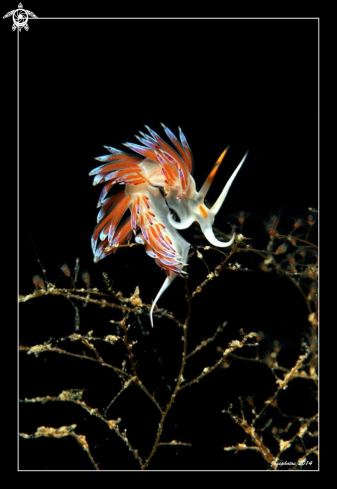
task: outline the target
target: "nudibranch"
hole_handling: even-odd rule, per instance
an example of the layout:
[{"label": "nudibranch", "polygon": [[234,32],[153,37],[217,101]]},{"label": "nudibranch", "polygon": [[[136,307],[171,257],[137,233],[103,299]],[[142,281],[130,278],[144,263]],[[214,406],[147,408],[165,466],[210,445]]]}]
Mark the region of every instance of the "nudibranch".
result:
[{"label": "nudibranch", "polygon": [[[225,149],[213,167],[202,187],[197,192],[195,182],[191,174],[193,165],[192,152],[183,133],[179,127],[179,140],[167,127],[161,124],[171,144],[167,143],[155,132],[146,126],[148,134],[141,132],[136,137],[141,144],[123,143],[136,154],[130,154],[112,147],[104,146],[110,153],[96,158],[102,165],[91,171],[89,175],[94,176],[93,185],[105,183],[96,207],[100,208],[97,218],[97,224],[92,237],[92,246],[95,263],[116,250],[119,245],[129,241],[135,234],[135,241],[144,245],[146,252],[166,273],[166,278],[153,302],[150,312],[150,317],[152,328],[154,307],[163,293],[177,276],[185,273],[190,245],[177,231],[189,227],[193,222],[197,222],[209,243],[218,247],[230,247],[235,239],[235,232],[227,243],[220,241],[215,237],[212,227],[216,215],[220,209],[235,178],[246,158],[247,152],[227,182],[220,195],[211,208],[207,208],[204,201],[211,184],[228,149]],[[109,193],[115,184],[123,185],[123,189],[116,193]],[[121,221],[128,210],[131,212]]]}]

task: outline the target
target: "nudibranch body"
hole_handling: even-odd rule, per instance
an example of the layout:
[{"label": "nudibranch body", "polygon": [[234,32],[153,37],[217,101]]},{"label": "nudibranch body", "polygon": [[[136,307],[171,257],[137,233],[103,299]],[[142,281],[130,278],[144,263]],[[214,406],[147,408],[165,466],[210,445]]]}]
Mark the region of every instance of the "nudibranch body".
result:
[{"label": "nudibranch body", "polygon": [[[168,128],[163,125],[164,130],[171,143],[166,142],[146,125],[149,135],[141,132],[137,138],[141,144],[123,143],[136,154],[131,154],[105,145],[110,154],[95,159],[104,163],[89,173],[94,177],[93,185],[105,183],[97,205],[100,209],[97,218],[97,224],[92,237],[92,246],[95,262],[115,251],[117,246],[129,241],[134,233],[136,242],[143,244],[147,253],[166,273],[167,277],[153,302],[150,312],[150,319],[153,327],[153,310],[158,300],[177,275],[183,275],[187,261],[190,245],[177,231],[188,228],[194,221],[198,222],[206,238],[213,246],[228,247],[232,245],[235,238],[235,233],[228,242],[222,242],[216,239],[212,227],[215,217],[222,205],[233,181],[245,160],[247,152],[234,171],[214,205],[210,209],[205,205],[204,199],[228,148],[220,156],[200,190],[196,190],[195,182],[191,174],[193,164],[191,151],[184,135],[179,127],[179,141]],[[110,194],[110,190],[117,184],[125,186],[118,193]],[[131,213],[121,222],[128,209]],[[171,211],[180,219],[176,220]]]}]

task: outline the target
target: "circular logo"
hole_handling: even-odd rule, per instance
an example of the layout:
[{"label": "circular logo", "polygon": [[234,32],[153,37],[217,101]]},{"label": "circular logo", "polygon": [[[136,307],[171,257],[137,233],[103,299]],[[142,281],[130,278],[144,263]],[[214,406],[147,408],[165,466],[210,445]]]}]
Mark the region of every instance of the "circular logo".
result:
[{"label": "circular logo", "polygon": [[23,8],[23,5],[19,2],[18,9],[7,12],[3,17],[4,19],[7,18],[12,17],[13,21],[12,30],[15,31],[21,32],[22,28],[27,31],[29,30],[28,22],[29,18],[33,18],[37,19],[38,17],[32,12]]},{"label": "circular logo", "polygon": [[26,10],[21,9],[17,9],[13,14],[13,21],[17,28],[22,28],[26,25],[28,20],[28,16]]}]

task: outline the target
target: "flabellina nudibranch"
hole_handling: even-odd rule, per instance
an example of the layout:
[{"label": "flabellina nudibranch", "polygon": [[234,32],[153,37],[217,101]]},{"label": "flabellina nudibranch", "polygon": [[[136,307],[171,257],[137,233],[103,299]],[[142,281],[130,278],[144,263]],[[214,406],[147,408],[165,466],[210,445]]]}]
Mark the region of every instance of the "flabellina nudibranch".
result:
[{"label": "flabellina nudibranch", "polygon": [[[124,146],[138,154],[132,154],[107,146],[103,146],[111,153],[94,159],[104,163],[90,172],[89,176],[94,176],[93,185],[105,183],[96,206],[100,209],[92,238],[92,246],[95,263],[116,250],[117,246],[129,241],[134,233],[136,242],[144,245],[146,252],[166,273],[166,278],[153,302],[150,312],[150,320],[153,328],[153,309],[163,293],[177,276],[185,273],[190,245],[177,231],[188,228],[194,221],[198,222],[204,235],[210,244],[219,247],[230,247],[235,239],[235,232],[228,242],[221,242],[215,237],[212,227],[216,215],[220,209],[235,178],[246,158],[247,152],[227,182],[219,197],[210,209],[205,205],[204,200],[217,171],[228,149],[225,149],[213,167],[202,187],[197,192],[195,182],[191,174],[193,165],[191,150],[183,133],[179,127],[179,141],[169,129],[162,124],[164,130],[171,143],[167,143],[152,130],[145,125],[149,135],[142,132],[136,137],[142,145],[124,142]],[[123,190],[113,194],[109,192],[115,184],[124,185]],[[121,222],[128,209],[131,213]]]}]

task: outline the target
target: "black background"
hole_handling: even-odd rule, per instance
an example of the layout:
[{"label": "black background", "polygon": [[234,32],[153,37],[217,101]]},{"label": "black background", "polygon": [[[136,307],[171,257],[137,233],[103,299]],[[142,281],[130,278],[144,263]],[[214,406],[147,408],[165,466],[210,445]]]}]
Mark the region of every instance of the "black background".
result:
[{"label": "black background", "polygon": [[[198,186],[202,184],[210,168],[224,148],[230,144],[231,149],[209,195],[209,199],[215,198],[246,150],[251,152],[216,222],[218,228],[226,217],[241,210],[260,213],[264,218],[271,212],[284,212],[284,205],[295,214],[317,205],[317,142],[318,138],[317,87],[317,20],[151,20],[49,20],[31,23],[31,30],[20,38],[20,235],[20,253],[29,254],[29,232],[42,261],[51,259],[52,263],[76,257],[81,246],[81,257],[87,266],[91,266],[90,236],[95,223],[96,203],[100,190],[92,187],[88,172],[97,165],[93,158],[104,153],[103,144],[121,147],[122,142],[135,141],[134,134],[146,124],[158,132],[162,121],[176,133],[178,124],[183,130],[194,153],[195,167],[194,176]],[[24,255],[20,269],[25,277],[28,257]]]},{"label": "black background", "polygon": [[[93,157],[105,154],[102,144],[122,148],[121,142],[135,142],[134,134],[146,124],[161,134],[161,121],[177,134],[177,126],[181,127],[192,149],[195,165],[194,176],[199,188],[225,146],[230,145],[230,150],[208,196],[210,202],[216,199],[229,176],[248,149],[250,154],[236,179],[216,222],[216,226],[227,231],[235,213],[244,210],[254,216],[251,234],[263,232],[263,220],[275,213],[288,219],[304,216],[309,206],[318,206],[318,20],[234,19],[107,19],[103,20],[42,20],[29,22],[30,31],[20,33],[20,61],[19,258],[20,294],[33,291],[32,276],[41,271],[36,259],[37,254],[52,282],[61,276],[59,266],[66,262],[72,268],[76,257],[80,257],[81,265],[89,271],[94,285],[100,286],[102,272],[106,271],[114,279],[114,288],[130,294],[139,284],[143,301],[150,303],[165,276],[141,248],[125,249],[93,265],[90,239],[96,220],[96,204],[100,189],[93,188],[88,173],[97,165]],[[248,330],[256,328],[289,343],[303,335],[305,313],[295,293],[278,281],[256,275],[242,279],[230,273],[217,292],[230,303],[222,318]],[[25,344],[72,332],[72,316],[47,316],[50,304],[23,315],[21,336]],[[245,470],[261,468],[254,455],[238,462],[230,455],[210,450],[210,454],[199,460],[194,452],[180,463],[179,468],[219,469],[238,468]],[[35,454],[24,447],[19,464],[25,469],[74,467],[70,461],[45,460],[39,447]],[[178,278],[158,304],[180,314],[179,303],[183,302],[183,282]],[[220,295],[213,295],[206,304],[198,304],[196,324],[219,324],[215,304]],[[22,397],[47,393],[49,386],[33,386],[30,372],[21,374]],[[175,468],[175,462],[159,460],[153,468]],[[198,242],[191,230],[184,235],[194,244],[206,244],[202,237]],[[155,340],[171,333],[167,327],[153,334]],[[210,439],[209,430],[197,438],[201,444]],[[220,415],[212,429],[224,431]],[[215,394],[214,404],[223,410],[223,404]],[[127,462],[122,462],[116,468],[129,468]],[[11,42],[16,34],[9,32],[8,36]],[[76,460],[76,468],[81,468],[81,461]],[[232,340],[235,328],[228,335]]]}]

